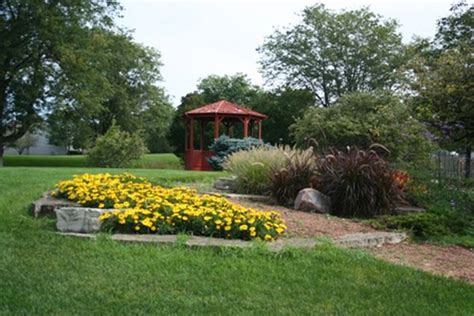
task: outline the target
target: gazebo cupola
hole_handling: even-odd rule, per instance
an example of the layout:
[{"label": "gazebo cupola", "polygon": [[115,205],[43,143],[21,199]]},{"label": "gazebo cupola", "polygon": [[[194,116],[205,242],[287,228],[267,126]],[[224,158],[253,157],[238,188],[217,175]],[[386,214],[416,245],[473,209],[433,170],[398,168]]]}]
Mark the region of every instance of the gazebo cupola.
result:
[{"label": "gazebo cupola", "polygon": [[[212,151],[207,150],[205,133],[205,129],[208,123],[213,124],[213,138],[216,139],[220,136],[222,131],[227,135],[234,137],[233,132],[233,127],[237,124],[242,124],[243,137],[250,137],[262,138],[262,122],[268,116],[230,102],[222,100],[187,112],[184,115],[186,129],[185,138],[185,168],[189,170],[213,170],[206,159],[212,155]],[[197,125],[199,129],[199,138],[198,149],[194,148],[196,144],[195,131]]]}]

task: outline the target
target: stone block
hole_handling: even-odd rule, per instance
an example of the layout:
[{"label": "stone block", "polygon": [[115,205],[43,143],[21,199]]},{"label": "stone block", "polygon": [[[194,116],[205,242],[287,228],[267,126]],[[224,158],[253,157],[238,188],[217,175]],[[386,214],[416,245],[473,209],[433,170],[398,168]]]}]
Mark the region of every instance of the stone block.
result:
[{"label": "stone block", "polygon": [[104,209],[91,208],[77,207],[63,207],[56,210],[57,223],[56,225],[58,230],[62,232],[87,233],[91,233],[96,232],[100,230],[100,222],[98,218],[102,213],[110,210]]}]

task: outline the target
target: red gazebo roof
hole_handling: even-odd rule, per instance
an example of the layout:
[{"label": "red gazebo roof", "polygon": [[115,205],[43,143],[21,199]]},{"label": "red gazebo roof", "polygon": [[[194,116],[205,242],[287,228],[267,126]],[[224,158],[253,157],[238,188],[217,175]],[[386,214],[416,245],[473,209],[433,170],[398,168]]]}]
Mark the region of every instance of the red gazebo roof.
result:
[{"label": "red gazebo roof", "polygon": [[217,102],[205,105],[201,107],[185,112],[185,116],[212,116],[219,115],[240,116],[244,117],[248,116],[262,119],[266,119],[268,117],[263,114],[238,105],[225,100],[222,100]]}]

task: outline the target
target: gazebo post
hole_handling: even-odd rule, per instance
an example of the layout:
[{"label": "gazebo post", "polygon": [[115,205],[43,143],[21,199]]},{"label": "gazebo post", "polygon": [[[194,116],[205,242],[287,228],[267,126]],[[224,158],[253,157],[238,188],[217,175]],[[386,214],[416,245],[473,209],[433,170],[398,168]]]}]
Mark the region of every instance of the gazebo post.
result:
[{"label": "gazebo post", "polygon": [[262,120],[259,120],[258,123],[258,137],[261,141],[262,137]]},{"label": "gazebo post", "polygon": [[248,137],[248,131],[249,119],[250,118],[246,117],[243,119],[244,131],[244,138]]},{"label": "gazebo post", "polygon": [[194,150],[194,130],[193,123],[194,119],[192,118],[190,118],[190,122],[189,125],[190,131],[189,148],[190,150]]}]

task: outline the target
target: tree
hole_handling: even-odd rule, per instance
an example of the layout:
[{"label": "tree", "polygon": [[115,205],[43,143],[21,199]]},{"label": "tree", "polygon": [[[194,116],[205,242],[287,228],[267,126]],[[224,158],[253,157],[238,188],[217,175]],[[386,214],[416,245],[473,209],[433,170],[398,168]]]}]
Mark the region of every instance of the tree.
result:
[{"label": "tree", "polygon": [[303,89],[295,89],[288,87],[282,87],[269,92],[262,93],[255,102],[253,109],[257,111],[268,115],[268,119],[263,121],[264,138],[266,142],[274,144],[293,144],[293,140],[290,134],[289,128],[297,119],[301,118],[308,109],[314,105],[315,101],[311,92]]},{"label": "tree", "polygon": [[426,123],[437,137],[438,141],[444,148],[458,150],[464,152],[466,157],[465,170],[465,176],[470,177],[471,154],[474,142],[474,87],[472,79],[474,75],[474,51],[472,37],[474,30],[474,7],[461,2],[453,6],[451,15],[442,19],[438,23],[438,30],[434,40],[428,45],[419,48],[419,53],[410,63],[415,75],[412,85],[415,94],[411,100],[416,114],[422,121]]},{"label": "tree", "polygon": [[401,36],[397,31],[398,23],[392,19],[382,21],[380,16],[371,12],[366,8],[338,13],[331,12],[322,5],[316,5],[305,9],[302,14],[303,19],[301,23],[291,28],[275,31],[258,50],[262,54],[261,63],[263,73],[267,80],[283,79],[289,85],[310,90],[319,104],[325,107],[329,106],[338,98],[347,93],[358,91],[372,91],[378,89],[390,89],[395,87],[401,78],[397,70],[405,61],[404,47],[401,41]]},{"label": "tree", "polygon": [[68,145],[72,145],[76,148],[88,148],[98,136],[104,134],[111,126],[113,121],[125,131],[134,132],[138,130],[142,132],[148,146],[154,152],[164,150],[160,146],[168,147],[164,141],[170,122],[173,110],[168,98],[162,88],[156,86],[156,82],[161,81],[160,66],[160,54],[155,50],[135,43],[129,34],[116,34],[108,32],[98,32],[94,35],[99,39],[101,44],[98,50],[107,53],[109,57],[97,64],[108,84],[109,89],[97,107],[86,107],[82,106],[79,114],[76,106],[64,103],[54,109],[48,120],[53,142],[57,144],[67,141]]},{"label": "tree", "polygon": [[0,6],[0,165],[3,157],[4,146],[20,138],[36,124],[42,120],[42,115],[59,103],[81,104],[87,107],[95,107],[102,100],[103,96],[108,90],[108,84],[95,64],[107,57],[94,49],[100,40],[94,36],[96,30],[111,31],[113,27],[113,17],[120,11],[117,1],[92,0],[84,1],[66,1],[62,0],[48,1],[34,0],[30,1],[10,0],[2,0]]},{"label": "tree", "polygon": [[36,136],[28,132],[21,137],[15,141],[11,147],[15,148],[19,155],[23,154],[25,150],[27,151],[37,143],[38,139]]},{"label": "tree", "polygon": [[409,162],[427,161],[433,146],[426,136],[426,128],[419,122],[411,116],[409,108],[397,97],[387,92],[357,92],[342,96],[331,108],[312,108],[308,110],[302,119],[298,120],[291,128],[296,142],[301,146],[315,145],[317,150],[321,152],[327,151],[331,148],[345,150],[347,146],[355,146],[361,149],[367,149],[374,144],[380,144],[386,147],[390,152],[387,158],[392,161]]}]

